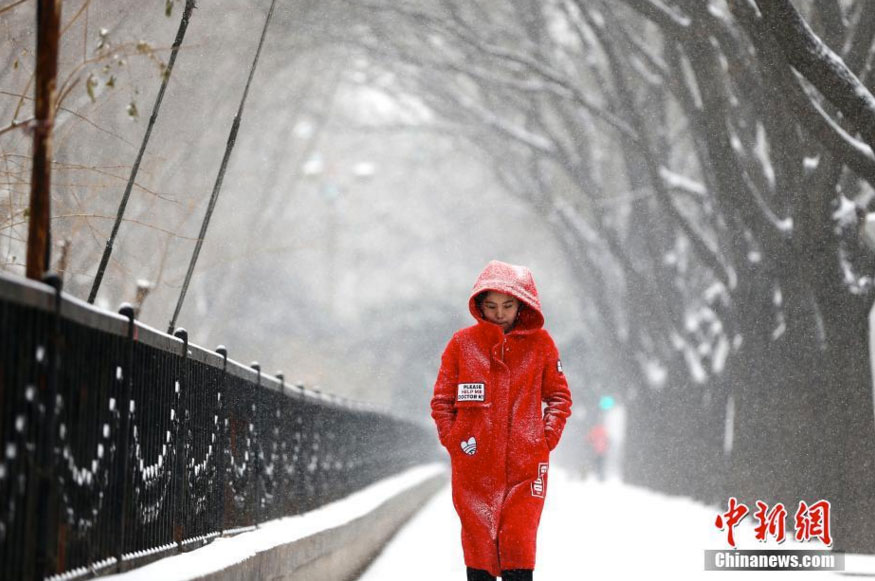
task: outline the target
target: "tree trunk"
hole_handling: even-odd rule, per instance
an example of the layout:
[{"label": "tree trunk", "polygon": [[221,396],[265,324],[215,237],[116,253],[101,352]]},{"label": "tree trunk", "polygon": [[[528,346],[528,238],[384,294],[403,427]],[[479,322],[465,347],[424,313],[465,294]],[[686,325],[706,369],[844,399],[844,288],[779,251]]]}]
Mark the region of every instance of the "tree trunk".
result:
[{"label": "tree trunk", "polygon": [[55,111],[60,12],[60,0],[40,0],[37,6],[37,53],[36,64],[34,137],[30,199],[30,209],[26,272],[28,278],[40,280],[50,265],[50,248],[52,133]]},{"label": "tree trunk", "polygon": [[873,408],[872,375],[869,348],[869,329],[868,318],[871,302],[824,285],[816,290],[819,297],[827,339],[821,401],[817,401],[821,421],[817,425],[820,431],[813,434],[821,444],[812,447],[819,460],[817,468],[823,470],[832,465],[830,475],[834,477],[830,492],[832,533],[835,550],[858,553],[875,553],[875,524],[870,517],[875,501],[875,418]]}]

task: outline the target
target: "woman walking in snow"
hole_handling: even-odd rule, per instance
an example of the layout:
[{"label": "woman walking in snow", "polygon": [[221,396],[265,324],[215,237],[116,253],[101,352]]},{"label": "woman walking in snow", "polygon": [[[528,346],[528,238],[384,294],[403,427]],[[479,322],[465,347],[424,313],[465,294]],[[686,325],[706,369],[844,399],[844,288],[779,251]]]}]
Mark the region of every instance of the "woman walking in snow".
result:
[{"label": "woman walking in snow", "polygon": [[[546,329],[535,284],[530,269],[493,260],[481,271],[469,299],[469,310],[478,323],[455,332],[444,351],[430,406],[440,440],[451,456],[453,502],[462,524],[462,542],[468,581],[494,581],[499,574],[504,581],[531,580],[535,563],[536,535],[547,487],[549,453],[557,444],[573,404],[556,347]],[[542,401],[547,403],[542,416]]]}]

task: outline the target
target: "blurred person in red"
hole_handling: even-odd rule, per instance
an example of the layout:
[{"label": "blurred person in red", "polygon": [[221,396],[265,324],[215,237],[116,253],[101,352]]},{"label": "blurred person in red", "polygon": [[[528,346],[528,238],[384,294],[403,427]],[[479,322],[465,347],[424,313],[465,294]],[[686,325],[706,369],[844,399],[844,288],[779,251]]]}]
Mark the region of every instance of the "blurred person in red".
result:
[{"label": "blurred person in red", "polygon": [[536,535],[546,494],[550,452],[557,446],[573,403],[555,343],[546,329],[534,278],[528,268],[493,260],[481,272],[469,296],[468,307],[477,324],[458,330],[445,347],[430,406],[441,443],[448,449],[451,461],[453,502],[462,524],[462,545],[469,581],[494,581],[499,574],[504,581],[531,581],[535,565]]},{"label": "blurred person in red", "polygon": [[609,439],[607,430],[604,423],[604,419],[602,416],[588,432],[586,438],[593,451],[594,455],[597,475],[600,481],[605,481],[605,461],[609,445]]}]

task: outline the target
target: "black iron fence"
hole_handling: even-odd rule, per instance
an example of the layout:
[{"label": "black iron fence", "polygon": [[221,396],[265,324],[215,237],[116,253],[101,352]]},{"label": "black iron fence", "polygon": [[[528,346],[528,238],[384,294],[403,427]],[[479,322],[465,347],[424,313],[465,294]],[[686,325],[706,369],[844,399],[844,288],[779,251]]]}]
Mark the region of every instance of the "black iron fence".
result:
[{"label": "black iron fence", "polygon": [[131,307],[123,307],[117,316],[62,294],[51,278],[44,284],[0,274],[0,579],[88,576],[135,566],[160,555],[194,547],[220,535],[250,529],[267,520],[300,513],[345,496],[385,476],[437,456],[433,434],[424,426],[366,404],[348,401],[284,382],[283,376],[264,376],[256,363],[247,368],[229,359],[223,346],[212,352],[189,343],[184,329],[170,336],[135,321]]}]

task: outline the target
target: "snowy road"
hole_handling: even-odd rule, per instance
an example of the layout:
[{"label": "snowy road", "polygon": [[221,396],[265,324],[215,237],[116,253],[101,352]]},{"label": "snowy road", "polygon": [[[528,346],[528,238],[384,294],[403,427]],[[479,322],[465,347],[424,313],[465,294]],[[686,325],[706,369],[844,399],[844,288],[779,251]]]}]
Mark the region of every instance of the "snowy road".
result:
[{"label": "snowy road", "polygon": [[[611,481],[600,483],[593,479],[579,480],[554,467],[538,538],[538,562],[534,577],[540,581],[628,579],[653,578],[654,574],[675,579],[723,579],[756,578],[769,580],[791,579],[806,581],[841,578],[838,572],[790,572],[768,571],[746,572],[704,572],[704,549],[727,549],[725,534],[713,526],[718,510],[684,498],[674,498]],[[431,499],[399,532],[393,540],[365,572],[359,581],[388,581],[414,579],[418,581],[464,581],[465,573],[460,543],[460,527],[447,486]],[[752,518],[748,517],[735,530],[736,543],[740,549],[772,548],[791,549],[823,549],[818,542],[799,544],[789,540],[779,545],[774,543],[762,544],[754,538]],[[845,575],[875,576],[875,556],[846,555]]]}]

